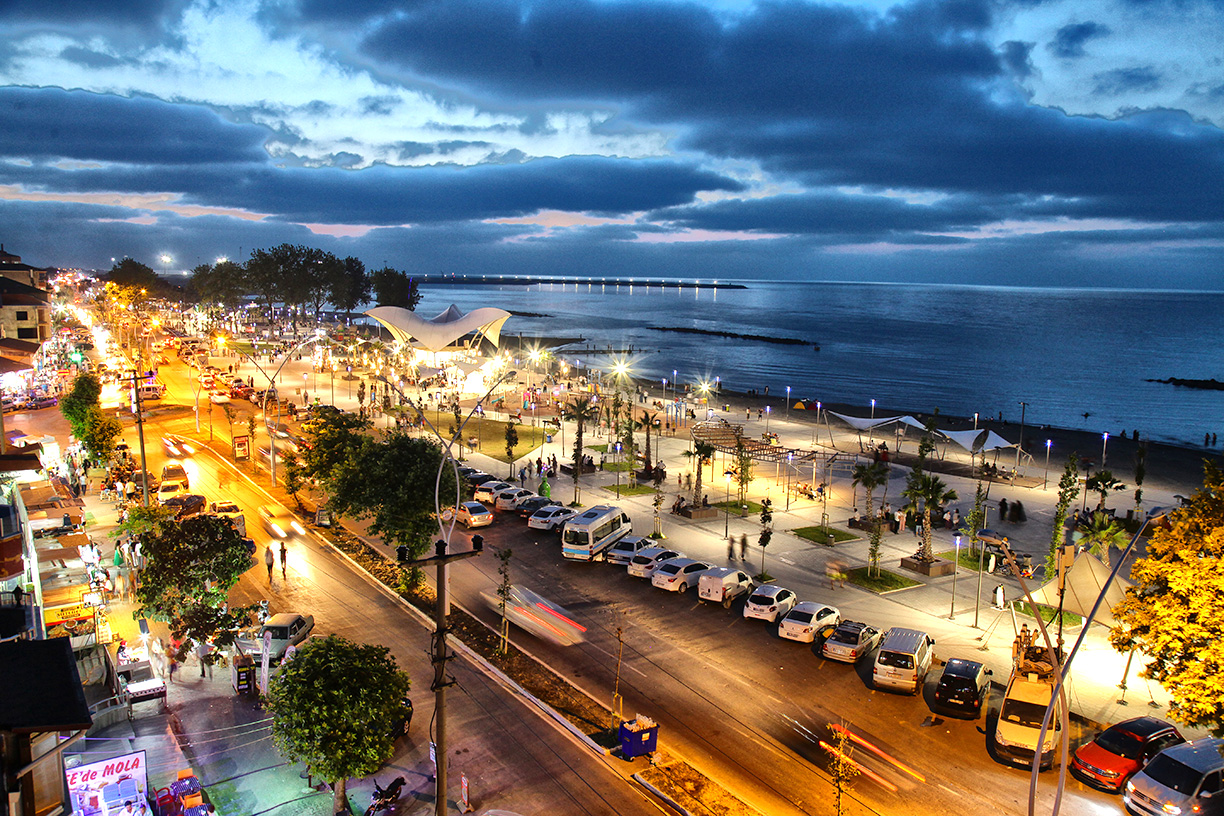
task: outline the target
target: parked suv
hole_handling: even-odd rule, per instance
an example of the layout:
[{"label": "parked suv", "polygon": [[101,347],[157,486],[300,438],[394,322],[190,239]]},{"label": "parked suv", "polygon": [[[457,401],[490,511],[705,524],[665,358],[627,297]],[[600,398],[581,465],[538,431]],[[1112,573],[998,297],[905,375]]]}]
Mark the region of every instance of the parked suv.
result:
[{"label": "parked suv", "polygon": [[1144,816],[1166,816],[1170,814],[1224,814],[1224,738],[1205,738],[1173,746],[1164,750],[1126,784],[1123,800],[1128,813]]}]

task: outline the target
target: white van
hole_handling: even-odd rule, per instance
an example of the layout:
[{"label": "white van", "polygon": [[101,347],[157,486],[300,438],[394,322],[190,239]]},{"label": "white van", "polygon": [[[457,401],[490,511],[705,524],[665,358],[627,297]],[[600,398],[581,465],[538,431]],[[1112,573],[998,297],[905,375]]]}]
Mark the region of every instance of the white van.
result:
[{"label": "white van", "polygon": [[1163,816],[1174,813],[1189,814],[1207,814],[1224,812],[1224,738],[1204,738],[1193,742],[1178,744],[1163,750],[1127,782],[1123,799],[1127,812],[1144,816]]},{"label": "white van", "polygon": [[[1002,703],[993,738],[995,750],[1001,759],[1026,766],[1031,765],[1045,712],[1050,703],[1054,688],[1051,676],[1042,677],[1034,673],[1014,674],[1009,681],[1005,697]],[[1052,718],[1041,747],[1040,770],[1046,770],[1052,766],[1055,746],[1060,737],[1061,723],[1061,700],[1055,700]]]},{"label": "white van", "polygon": [[632,532],[630,517],[618,507],[599,504],[565,522],[562,534],[562,554],[567,559],[587,561],[593,560],[622,538]]},{"label": "white van", "polygon": [[702,574],[698,581],[698,594],[699,600],[720,603],[726,608],[730,607],[734,599],[741,595],[746,595],[752,592],[754,585],[750,577],[742,571],[730,568],[714,568]]},{"label": "white van", "polygon": [[921,691],[933,660],[934,639],[924,632],[901,628],[894,628],[885,633],[873,667],[873,685],[878,688],[895,689],[916,695]]},{"label": "white van", "polygon": [[158,400],[162,399],[165,393],[165,386],[160,384],[144,384],[139,386],[138,393],[139,399],[143,401],[148,400]]}]

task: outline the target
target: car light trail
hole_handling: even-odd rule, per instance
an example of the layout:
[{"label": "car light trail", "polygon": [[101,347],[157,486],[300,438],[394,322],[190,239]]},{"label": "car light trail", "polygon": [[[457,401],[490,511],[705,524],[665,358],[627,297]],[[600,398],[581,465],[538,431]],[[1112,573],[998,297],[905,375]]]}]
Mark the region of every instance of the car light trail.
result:
[{"label": "car light trail", "polygon": [[835,747],[830,745],[821,739],[818,744],[831,754],[839,756],[857,768],[859,772],[881,785],[891,792],[895,793],[899,790],[897,787],[846,754],[839,752]]},{"label": "car light trail", "polygon": [[829,724],[830,729],[842,735],[865,748],[891,764],[898,769],[908,774],[920,782],[927,782],[923,776],[856,734],[837,724]]},{"label": "car light trail", "polygon": [[542,602],[537,602],[536,606],[541,609],[553,615],[562,621],[582,632],[587,632],[586,628],[555,610]]}]

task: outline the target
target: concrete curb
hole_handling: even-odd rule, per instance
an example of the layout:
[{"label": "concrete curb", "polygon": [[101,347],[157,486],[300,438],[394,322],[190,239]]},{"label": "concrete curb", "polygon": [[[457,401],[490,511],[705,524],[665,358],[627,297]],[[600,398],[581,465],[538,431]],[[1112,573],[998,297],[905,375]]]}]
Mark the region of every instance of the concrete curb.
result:
[{"label": "concrete curb", "polygon": [[634,773],[631,778],[640,785],[681,816],[692,816],[691,812],[684,808],[670,797],[647,781],[638,773]]}]

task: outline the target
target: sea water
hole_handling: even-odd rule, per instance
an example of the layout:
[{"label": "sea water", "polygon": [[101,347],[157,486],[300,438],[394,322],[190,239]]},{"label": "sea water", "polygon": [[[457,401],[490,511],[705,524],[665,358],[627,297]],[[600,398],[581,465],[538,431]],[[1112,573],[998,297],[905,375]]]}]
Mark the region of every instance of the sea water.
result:
[{"label": "sea water", "polygon": [[[877,416],[940,409],[944,414],[1020,420],[1023,401],[1027,427],[1053,425],[1115,435],[1135,431],[1161,441],[1202,446],[1204,433],[1224,433],[1224,391],[1195,390],[1147,381],[1162,378],[1224,379],[1224,293],[894,284],[743,281],[744,289],[577,285],[489,286],[425,285],[418,313],[428,318],[454,303],[466,311],[486,305],[543,316],[511,316],[502,332],[525,337],[581,336],[592,346],[636,349],[630,364],[635,375],[685,386],[719,379],[727,389],[769,391],[784,412],[788,385],[791,401],[810,399],[867,406],[875,399]],[[652,331],[656,325],[804,340],[804,345],[782,345],[753,340]],[[613,357],[562,350],[559,356],[582,369],[610,370]]]}]

